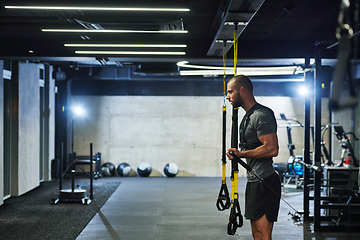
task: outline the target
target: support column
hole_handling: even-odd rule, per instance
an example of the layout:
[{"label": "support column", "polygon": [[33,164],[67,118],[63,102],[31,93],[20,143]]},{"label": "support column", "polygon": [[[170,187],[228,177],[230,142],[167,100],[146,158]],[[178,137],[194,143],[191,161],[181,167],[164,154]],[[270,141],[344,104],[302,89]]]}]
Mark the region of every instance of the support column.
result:
[{"label": "support column", "polygon": [[[305,74],[305,84],[307,89],[309,90],[308,95],[305,96],[304,117],[304,162],[308,164],[312,164],[311,162],[310,147],[310,102],[311,98],[313,95],[313,91],[314,72],[312,71],[307,71]],[[309,189],[308,185],[310,184],[310,172],[308,168],[304,166],[304,193],[303,197],[304,197],[303,201],[304,219],[306,220],[310,220],[309,214],[310,210],[309,206],[310,202]]]},{"label": "support column", "polygon": [[11,98],[10,102],[11,110],[9,114],[10,116],[10,142],[9,140],[10,151],[11,171],[10,175],[11,175],[10,179],[11,183],[10,194],[12,196],[18,196],[19,183],[18,174],[18,164],[19,166],[18,160],[19,148],[18,144],[19,136],[18,132],[19,124],[19,103],[18,105],[19,94],[18,90],[19,86],[19,61],[11,61],[11,68],[12,72],[10,84],[11,84],[10,90]]},{"label": "support column", "polygon": [[[315,143],[314,150],[315,152],[314,163],[317,167],[321,168],[321,83],[322,85],[321,76],[321,54],[320,43],[316,43],[315,50],[315,72],[314,85],[315,93],[314,98],[315,102],[314,111],[314,119]],[[314,192],[314,228],[320,230],[320,215],[321,199],[320,201],[321,193],[321,176],[322,172],[314,171],[314,186],[315,184]]]}]

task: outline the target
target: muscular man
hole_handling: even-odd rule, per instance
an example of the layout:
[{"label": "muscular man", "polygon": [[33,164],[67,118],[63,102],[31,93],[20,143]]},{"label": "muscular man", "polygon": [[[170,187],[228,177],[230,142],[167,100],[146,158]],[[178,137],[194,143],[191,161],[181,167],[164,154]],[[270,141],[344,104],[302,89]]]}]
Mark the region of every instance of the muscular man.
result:
[{"label": "muscular man", "polygon": [[255,170],[256,174],[265,180],[266,185],[260,182],[251,173],[247,172],[247,181],[245,197],[245,217],[250,220],[253,238],[256,240],[270,240],[274,223],[277,219],[278,214],[281,190],[281,185],[280,180],[272,165],[273,161],[272,158],[278,156],[278,149],[277,126],[273,111],[269,108],[257,103],[253,94],[253,85],[249,78],[243,75],[239,75],[230,79],[227,86],[228,93],[226,99],[228,99],[235,108],[242,107],[246,112],[240,125],[240,151],[234,148],[228,149],[227,155],[230,160],[234,158],[228,153],[231,149],[239,158],[245,158],[248,165]]}]

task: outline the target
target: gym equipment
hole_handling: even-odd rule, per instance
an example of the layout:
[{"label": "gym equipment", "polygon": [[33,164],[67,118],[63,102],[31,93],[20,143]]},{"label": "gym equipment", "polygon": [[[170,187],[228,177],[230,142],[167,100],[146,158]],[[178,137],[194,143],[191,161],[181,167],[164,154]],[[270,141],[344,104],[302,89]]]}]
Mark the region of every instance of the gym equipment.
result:
[{"label": "gym equipment", "polygon": [[[82,189],[79,186],[76,190],[75,187],[75,169],[71,169],[71,175],[72,185],[71,189],[63,189],[62,186],[62,182],[64,173],[62,173],[63,165],[63,143],[61,143],[61,154],[59,174],[60,175],[59,188],[59,198],[57,199],[53,198],[51,203],[53,204],[57,204],[59,202],[80,202],[85,205],[86,205],[90,204],[93,198],[93,164],[90,164],[90,198],[86,198],[86,190]],[[93,154],[93,146],[91,142],[90,144],[90,159],[92,158]]]},{"label": "gym equipment", "polygon": [[287,163],[281,162],[274,162],[273,165],[273,167],[278,174],[281,181],[282,181],[285,175],[288,170],[288,168]]},{"label": "gym equipment", "polygon": [[321,129],[322,134],[321,135],[321,143],[320,143],[323,154],[321,156],[322,162],[322,166],[325,165],[329,166],[333,166],[334,165],[333,161],[332,161],[329,153],[325,145],[326,143],[326,141],[324,139],[325,134],[329,128],[334,125],[336,125],[339,123],[329,123],[329,124],[322,126]]},{"label": "gym equipment", "polygon": [[[296,164],[296,159],[301,159],[304,157],[300,155],[295,156],[294,152],[295,146],[292,141],[292,137],[291,133],[292,127],[303,127],[303,123],[302,125],[297,119],[287,119],[283,113],[280,113],[281,120],[283,120],[289,122],[289,124],[285,126],[287,130],[288,144],[289,154],[290,156],[287,162],[288,164],[288,172],[291,174],[299,175],[303,175],[303,168],[301,164]],[[291,124],[291,122],[296,122],[296,124]],[[279,127],[284,127],[280,125]]]},{"label": "gym equipment", "polygon": [[[93,162],[95,163],[94,178],[95,179],[100,178],[102,177],[101,166],[101,154],[102,153],[98,152],[92,157]],[[80,165],[88,165],[90,162],[90,157],[88,156],[76,156],[76,153],[74,153],[74,160],[72,164],[75,164],[79,169],[85,173],[86,173],[85,170],[80,167]]]},{"label": "gym equipment", "polygon": [[111,177],[109,176],[114,176],[115,172],[115,168],[114,164],[111,163],[111,162],[107,162],[103,164],[101,168],[102,174],[104,176]]},{"label": "gym equipment", "polygon": [[[350,156],[352,160],[352,162],[355,167],[359,167],[359,163],[357,158],[354,153],[354,151],[352,145],[350,141],[349,135],[352,135],[356,141],[359,140],[353,132],[345,132],[342,126],[334,126],[335,134],[338,140],[341,140],[342,153],[341,156],[340,163],[336,163],[335,166],[343,166],[344,162],[345,162],[346,156]],[[348,155],[347,155],[347,151],[349,152]]]},{"label": "gym equipment", "polygon": [[144,162],[138,165],[140,166],[137,167],[137,171],[139,175],[139,176],[143,177],[147,177],[151,174],[152,168],[150,164],[146,162]]},{"label": "gym equipment", "polygon": [[[238,199],[239,194],[238,193],[238,166],[234,158],[231,162],[231,169],[232,167],[231,176],[231,192],[230,211],[229,222],[227,228],[227,233],[230,235],[234,235],[237,229],[238,228],[243,226],[243,219]],[[238,148],[239,139],[238,138],[239,135],[238,130],[238,108],[233,107],[232,118],[231,141],[231,148]],[[235,22],[234,41],[234,76],[236,76],[237,57],[238,45],[238,39],[236,38],[237,24]],[[225,192],[226,195],[226,191]]]},{"label": "gym equipment", "polygon": [[[87,172],[80,166],[83,165],[89,165],[90,163],[90,157],[88,156],[76,156],[76,152],[72,153],[72,159],[74,159],[67,169],[67,170],[63,173],[68,174],[69,169],[77,167],[79,169],[83,172],[87,174]],[[101,166],[101,154],[102,153],[98,152],[92,158],[93,163],[95,163],[95,170],[93,171],[94,179],[100,178],[102,177]]]},{"label": "gym equipment", "polygon": [[178,173],[179,169],[177,165],[174,163],[168,163],[164,168],[164,174],[168,177],[175,177]]},{"label": "gym equipment", "polygon": [[120,163],[117,168],[118,175],[122,177],[128,177],[131,171],[131,168],[129,164],[124,162],[122,163]]},{"label": "gym equipment", "polygon": [[216,204],[217,207],[219,211],[224,211],[224,210],[229,208],[230,206],[230,198],[228,189],[226,183],[226,106],[225,102],[226,98],[226,83],[225,79],[226,55],[225,47],[226,45],[226,41],[224,41],[223,56],[224,73],[223,78],[223,88],[224,100],[222,109],[223,115],[223,119],[222,140],[222,182],[218,197]]},{"label": "gym equipment", "polygon": [[[231,199],[230,212],[229,221],[227,229],[227,233],[230,235],[234,235],[237,229],[238,228],[243,226],[243,219],[238,199],[238,172],[239,172],[237,163],[235,159],[235,157],[231,162],[232,167],[231,178]],[[238,146],[238,108],[233,108],[232,124],[231,147],[233,148],[237,148]]]},{"label": "gym equipment", "polygon": [[[292,127],[304,127],[304,125],[296,119],[290,119],[286,118],[285,114],[281,113],[280,114],[281,119],[276,119],[286,121],[290,124],[283,126],[285,125],[279,125],[279,127],[286,127],[287,131],[288,143],[289,155],[290,155],[287,161],[287,170],[283,176],[284,178],[284,187],[293,188],[302,188],[303,182],[304,166],[308,167],[311,171],[314,170],[318,171],[319,168],[310,164],[305,163],[303,160],[303,155],[295,155],[294,152],[295,146],[292,141],[292,137],[291,133]],[[293,121],[297,124],[292,124]]]}]

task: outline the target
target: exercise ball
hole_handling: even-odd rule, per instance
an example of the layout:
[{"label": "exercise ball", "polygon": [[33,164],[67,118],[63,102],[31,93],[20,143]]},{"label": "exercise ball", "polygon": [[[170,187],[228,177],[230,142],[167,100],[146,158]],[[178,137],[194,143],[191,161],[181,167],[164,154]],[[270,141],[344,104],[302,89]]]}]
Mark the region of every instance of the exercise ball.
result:
[{"label": "exercise ball", "polygon": [[115,173],[115,168],[114,164],[110,163],[111,162],[107,162],[103,164],[101,168],[102,174],[104,176],[113,176]]},{"label": "exercise ball", "polygon": [[152,168],[150,164],[146,162],[144,162],[140,164],[139,165],[137,169],[138,174],[142,177],[147,177],[151,174]]},{"label": "exercise ball", "polygon": [[125,177],[129,176],[130,172],[131,172],[131,168],[129,164],[124,162],[122,163],[120,163],[117,168],[117,173],[118,171],[119,176]]},{"label": "exercise ball", "polygon": [[164,172],[167,177],[175,177],[177,174],[179,170],[177,164],[173,163],[168,163],[164,168]]}]

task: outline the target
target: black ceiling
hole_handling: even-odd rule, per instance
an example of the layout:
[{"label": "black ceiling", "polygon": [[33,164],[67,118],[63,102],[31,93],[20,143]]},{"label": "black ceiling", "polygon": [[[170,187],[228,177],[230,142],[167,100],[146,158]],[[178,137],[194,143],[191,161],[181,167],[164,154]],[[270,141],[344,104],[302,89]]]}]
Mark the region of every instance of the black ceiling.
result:
[{"label": "black ceiling", "polygon": [[[34,0],[30,1],[18,0],[2,0],[0,8],[0,58],[39,59],[53,61],[94,59],[95,55],[75,55],[74,50],[85,50],[86,48],[77,49],[69,47],[63,47],[65,43],[138,43],[146,44],[155,43],[187,44],[187,48],[172,49],[172,51],[186,51],[186,56],[170,56],[96,55],[96,57],[112,58],[120,62],[132,61],[132,62],[193,60],[204,61],[222,61],[221,53],[214,51],[216,39],[226,38],[232,39],[224,27],[224,22],[248,22],[246,26],[238,29],[236,33],[239,37],[239,44],[238,55],[239,59],[288,58],[314,57],[314,41],[324,41],[335,42],[335,36],[340,0],[221,0],[148,0],[116,1],[112,0],[92,1],[70,0],[54,1]],[[3,6],[22,5],[30,5],[35,6],[57,6],[126,7],[155,7],[168,8],[172,7],[189,8],[189,12],[129,12],[107,11],[69,10],[30,10],[8,9]],[[107,29],[121,29],[158,30],[166,28],[181,29],[187,30],[188,34],[167,34],[81,33],[60,33],[42,32],[41,29],[50,28],[82,29],[95,27]],[[233,57],[232,43],[228,43],[228,57]],[[231,33],[235,27],[231,25],[226,28]],[[329,52],[329,57],[335,57],[334,52]]]}]

